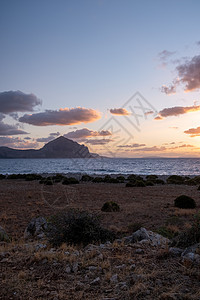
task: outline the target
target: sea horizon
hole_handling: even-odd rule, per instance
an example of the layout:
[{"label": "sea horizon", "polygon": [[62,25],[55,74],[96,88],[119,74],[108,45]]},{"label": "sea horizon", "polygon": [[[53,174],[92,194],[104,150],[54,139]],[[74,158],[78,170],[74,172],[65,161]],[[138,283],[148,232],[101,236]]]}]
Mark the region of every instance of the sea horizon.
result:
[{"label": "sea horizon", "polygon": [[68,174],[73,174],[77,173],[81,174],[112,175],[123,174],[125,175],[130,174],[147,175],[151,174],[160,175],[200,175],[200,158],[190,158],[186,157],[180,158],[163,158],[159,157],[145,158],[105,158],[99,158],[92,159],[90,158],[66,158],[62,159],[58,158],[54,159],[49,158],[29,159],[0,159],[0,174],[26,174],[30,173],[45,174],[53,174],[57,173]]}]

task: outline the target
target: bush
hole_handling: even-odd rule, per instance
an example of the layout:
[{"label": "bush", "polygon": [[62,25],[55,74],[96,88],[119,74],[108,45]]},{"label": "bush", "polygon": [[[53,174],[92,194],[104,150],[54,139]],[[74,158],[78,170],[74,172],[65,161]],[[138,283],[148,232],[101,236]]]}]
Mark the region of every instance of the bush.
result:
[{"label": "bush", "polygon": [[148,180],[145,182],[146,186],[154,186],[154,183],[152,181]]},{"label": "bush", "polygon": [[164,185],[165,183],[165,181],[161,179],[156,179],[155,182],[155,184],[159,184]]},{"label": "bush", "polygon": [[170,184],[184,184],[185,182],[185,177],[184,177],[177,175],[172,175],[167,178],[167,183]]},{"label": "bush", "polygon": [[174,200],[174,206],[179,208],[192,209],[196,207],[196,204],[194,199],[190,197],[185,195],[182,195],[178,197]]},{"label": "bush", "polygon": [[146,186],[144,181],[142,180],[135,180],[137,181],[129,182],[125,185],[127,186],[125,187],[145,187]]},{"label": "bush", "polygon": [[125,181],[125,177],[123,176],[119,176],[116,178],[119,182],[123,183]]},{"label": "bush", "polygon": [[70,177],[69,178],[65,178],[62,182],[63,185],[75,184],[79,184],[79,182],[76,178]]},{"label": "bush", "polygon": [[169,239],[171,239],[177,234],[165,226],[162,226],[160,227],[156,230],[157,233]]},{"label": "bush", "polygon": [[25,176],[25,180],[27,181],[40,180],[42,179],[42,176],[37,174],[28,174]]},{"label": "bush", "polygon": [[185,184],[193,186],[195,185],[199,185],[200,183],[200,176],[196,176],[193,178],[191,178],[185,181]]},{"label": "bush", "polygon": [[104,181],[105,180],[101,177],[97,177],[93,178],[92,182],[96,183],[100,183]]},{"label": "bush", "polygon": [[6,175],[0,174],[0,180],[7,178],[6,177]]},{"label": "bush", "polygon": [[158,176],[156,175],[147,175],[146,178],[146,180],[152,181],[152,182],[156,181],[157,178],[158,180]]},{"label": "bush", "polygon": [[137,175],[132,174],[130,175],[126,178],[130,181],[134,181],[138,180],[139,181],[143,181],[143,178],[142,177]]},{"label": "bush", "polygon": [[173,239],[172,244],[172,246],[181,247],[186,248],[184,247],[188,247],[200,242],[200,215],[198,212],[198,214],[194,216],[194,220],[192,225],[191,228],[184,232],[180,233],[177,237]]},{"label": "bush", "polygon": [[120,211],[120,207],[119,206],[116,202],[111,201],[109,202],[104,203],[104,204],[101,209],[101,211],[108,212],[116,212]]},{"label": "bush", "polygon": [[115,239],[115,234],[109,230],[105,229],[100,226],[99,217],[91,214],[87,212],[75,210],[69,210],[68,212],[53,216],[48,220],[48,224],[46,234],[49,241],[53,246],[59,246],[63,243],[72,244],[76,245],[79,244],[85,246],[90,243],[105,242],[109,240],[112,241]]},{"label": "bush", "polygon": [[86,174],[87,175],[82,175],[81,181],[84,181],[88,182],[93,180],[93,177],[90,176]]}]

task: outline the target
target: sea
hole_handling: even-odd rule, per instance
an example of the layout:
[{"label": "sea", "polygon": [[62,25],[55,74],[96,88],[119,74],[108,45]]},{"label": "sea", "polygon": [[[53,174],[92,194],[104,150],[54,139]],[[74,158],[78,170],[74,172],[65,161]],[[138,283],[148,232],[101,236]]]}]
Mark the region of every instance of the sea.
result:
[{"label": "sea", "polygon": [[27,174],[31,173],[46,174],[52,174],[59,173],[66,174],[73,173],[105,175],[106,174],[131,174],[146,175],[150,174],[163,175],[200,175],[200,158],[109,158],[83,159],[80,158],[76,159],[0,159],[0,174]]}]

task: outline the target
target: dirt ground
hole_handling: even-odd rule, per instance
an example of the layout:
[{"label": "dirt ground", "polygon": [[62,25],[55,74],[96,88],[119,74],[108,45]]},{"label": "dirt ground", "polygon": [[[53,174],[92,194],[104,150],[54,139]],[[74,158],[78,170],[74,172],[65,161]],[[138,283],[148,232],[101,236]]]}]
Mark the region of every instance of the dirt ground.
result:
[{"label": "dirt ground", "polygon": [[[187,227],[193,216],[200,208],[200,191],[198,191],[196,186],[178,185],[161,185],[145,187],[125,187],[125,184],[91,183],[82,183],[75,185],[63,185],[59,183],[49,186],[40,185],[38,181],[33,181],[29,182],[21,180],[0,180],[0,225],[13,237],[19,238],[23,236],[23,233],[27,225],[33,217],[40,216],[48,216],[72,208],[77,208],[99,214],[105,227],[114,229],[120,232],[128,232],[136,223],[140,223],[144,227],[151,230],[155,230],[169,223],[172,218],[177,220],[176,224],[171,224],[182,228],[183,225]],[[183,194],[190,196],[194,198],[197,204],[197,208],[190,210],[181,210],[174,207],[174,199],[178,196]],[[101,212],[102,205],[108,201],[114,201],[120,205],[120,212],[111,212],[109,213]]]}]

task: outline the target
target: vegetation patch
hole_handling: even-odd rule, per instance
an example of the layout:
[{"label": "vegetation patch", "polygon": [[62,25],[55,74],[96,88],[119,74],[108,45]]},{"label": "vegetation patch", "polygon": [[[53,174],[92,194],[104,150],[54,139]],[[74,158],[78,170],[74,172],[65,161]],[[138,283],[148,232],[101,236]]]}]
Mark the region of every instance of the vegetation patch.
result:
[{"label": "vegetation patch", "polygon": [[104,203],[104,204],[101,209],[101,211],[106,212],[116,212],[120,211],[120,207],[119,206],[116,202],[111,201],[109,202]]},{"label": "vegetation patch", "polygon": [[56,215],[49,218],[48,223],[47,230],[46,234],[49,241],[53,246],[59,246],[64,243],[77,245],[81,245],[86,246],[87,244],[100,242],[113,241],[115,238],[115,234],[107,229],[102,228],[100,224],[99,217],[84,211],[74,210],[69,210],[68,212]]},{"label": "vegetation patch", "polygon": [[192,209],[196,207],[196,203],[194,199],[190,197],[185,195],[182,195],[178,197],[174,200],[174,206],[179,208],[188,209]]},{"label": "vegetation patch", "polygon": [[79,184],[79,182],[76,178],[72,177],[68,177],[70,178],[65,178],[62,182],[63,185],[75,184]]}]

